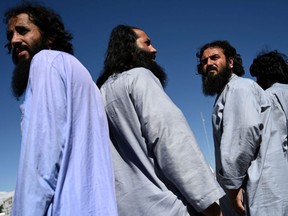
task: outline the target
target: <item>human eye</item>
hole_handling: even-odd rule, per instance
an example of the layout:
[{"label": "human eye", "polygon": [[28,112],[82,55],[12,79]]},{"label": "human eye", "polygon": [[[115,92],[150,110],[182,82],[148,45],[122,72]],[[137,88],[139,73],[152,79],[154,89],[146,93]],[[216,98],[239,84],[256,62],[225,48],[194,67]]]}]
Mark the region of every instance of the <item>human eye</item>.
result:
[{"label": "human eye", "polygon": [[214,61],[220,58],[220,56],[218,55],[214,55],[210,57],[212,61],[213,59]]},{"label": "human eye", "polygon": [[21,35],[25,35],[28,31],[29,33],[29,29],[25,27],[21,26],[19,26],[15,28],[17,32]]},{"label": "human eye", "polygon": [[150,40],[146,40],[145,43],[148,47],[149,46],[151,45],[151,41]]},{"label": "human eye", "polygon": [[203,65],[207,64],[208,58],[203,59],[201,61],[202,66]]}]

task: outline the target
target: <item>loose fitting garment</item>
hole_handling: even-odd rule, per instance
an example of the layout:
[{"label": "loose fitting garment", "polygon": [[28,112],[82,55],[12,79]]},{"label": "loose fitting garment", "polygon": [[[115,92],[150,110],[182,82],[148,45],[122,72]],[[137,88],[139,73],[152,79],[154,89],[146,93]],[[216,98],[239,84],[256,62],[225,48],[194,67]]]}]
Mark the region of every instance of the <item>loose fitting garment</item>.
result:
[{"label": "loose fitting garment", "polygon": [[[288,86],[287,84],[275,83],[270,88],[266,89],[266,92],[274,105],[276,110],[276,112],[274,112],[275,117],[274,118],[277,126],[279,127],[278,130],[281,135],[281,143],[285,157],[287,160],[287,164],[288,162],[288,145],[287,141],[288,131]],[[285,121],[281,119],[281,116],[283,116],[283,112],[286,120],[286,128],[284,123],[282,122]]]},{"label": "loose fitting garment", "polygon": [[[245,191],[244,196],[247,214],[255,216],[287,215],[288,187],[287,181],[288,177],[287,161],[284,155],[281,140],[281,133],[279,129],[285,122],[284,116],[275,112],[279,112],[269,100],[265,93],[254,81],[233,75],[221,94],[217,98],[215,103],[212,117],[215,149],[217,180],[224,189],[237,189],[242,186]],[[222,214],[225,216],[225,210]]]},{"label": "loose fitting garment", "polygon": [[281,108],[284,112],[287,120],[288,122],[288,85],[286,84],[274,83],[270,88],[266,89],[267,94],[275,96],[278,102],[279,103],[280,103]]},{"label": "loose fitting garment", "polygon": [[144,68],[135,68],[125,72],[111,76],[100,89],[103,96],[109,123],[112,143],[112,156],[116,181],[116,193],[119,215],[126,216],[163,216],[181,216],[188,215],[187,204],[192,215],[198,215],[197,211],[203,210],[223,196],[223,191],[217,182],[203,156],[189,126],[181,112],[165,93],[158,79],[148,70]]},{"label": "loose fitting garment", "polygon": [[29,80],[22,109],[22,138],[19,171],[13,206],[12,215],[26,216],[59,215],[64,216],[117,215],[114,193],[112,165],[110,156],[108,126],[104,108],[101,96],[89,73],[79,61],[71,55],[63,52],[44,50],[35,55],[31,63]]}]

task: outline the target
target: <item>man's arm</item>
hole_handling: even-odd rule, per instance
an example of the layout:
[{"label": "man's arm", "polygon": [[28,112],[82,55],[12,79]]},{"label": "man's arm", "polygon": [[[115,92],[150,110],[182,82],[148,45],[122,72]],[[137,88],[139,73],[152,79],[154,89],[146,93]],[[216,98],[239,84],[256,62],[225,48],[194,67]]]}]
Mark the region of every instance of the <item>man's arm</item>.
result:
[{"label": "man's arm", "polygon": [[220,206],[215,202],[203,211],[202,212],[204,215],[209,216],[222,216],[222,212]]},{"label": "man's arm", "polygon": [[220,152],[221,165],[222,169],[218,174],[218,176],[221,181],[221,185],[226,189],[236,189],[240,188],[244,180],[251,162],[255,159],[261,140],[261,131],[263,128],[263,124],[261,116],[261,108],[257,97],[256,90],[250,82],[241,82],[235,86],[229,86],[228,91],[224,93],[223,100],[226,102],[223,110],[223,132],[221,137]]},{"label": "man's arm", "polygon": [[217,182],[210,169],[186,120],[179,108],[175,105],[164,91],[159,81],[154,77],[150,71],[143,69],[144,70],[140,78],[133,83],[135,87],[131,94],[133,98],[137,103],[135,106],[141,123],[143,134],[147,141],[148,146],[153,153],[162,173],[165,177],[167,182],[172,183],[193,208],[200,212],[223,196],[223,192]]},{"label": "man's arm", "polygon": [[234,209],[240,216],[244,216],[245,214],[245,209],[243,201],[243,191],[240,187],[239,189],[234,189],[228,190],[227,194],[232,204]]},{"label": "man's arm", "polygon": [[51,70],[51,65],[43,58],[36,60],[39,56],[32,60],[30,71],[29,81],[26,93],[23,107],[24,109],[21,150],[19,170],[13,208],[14,215],[21,215],[25,216],[36,215],[44,215],[52,201],[56,187],[59,169],[59,165],[61,158],[61,151],[64,141],[63,134],[63,129],[65,125],[65,112],[66,114],[64,84],[56,72]]}]

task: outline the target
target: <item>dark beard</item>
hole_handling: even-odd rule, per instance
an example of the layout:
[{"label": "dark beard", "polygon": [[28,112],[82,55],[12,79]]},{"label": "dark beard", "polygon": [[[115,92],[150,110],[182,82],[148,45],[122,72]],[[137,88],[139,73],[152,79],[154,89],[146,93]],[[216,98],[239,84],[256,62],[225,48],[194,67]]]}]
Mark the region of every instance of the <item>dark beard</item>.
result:
[{"label": "dark beard", "polygon": [[32,59],[26,59],[28,60],[24,60],[18,63],[14,69],[13,75],[12,77],[11,86],[14,97],[18,100],[22,96],[26,89],[28,82],[30,65]]},{"label": "dark beard", "polygon": [[43,49],[47,49],[48,48],[43,38],[36,43],[28,50],[28,49],[29,48],[25,47],[29,52],[30,54],[30,58],[28,59],[19,60],[15,59],[15,52],[12,52],[12,57],[14,62],[17,62],[13,72],[11,84],[12,92],[14,96],[18,101],[25,91],[27,87],[30,67],[33,56]]},{"label": "dark beard", "polygon": [[164,70],[160,65],[158,65],[156,61],[153,61],[155,54],[144,51],[139,48],[137,48],[136,53],[137,58],[134,59],[133,66],[136,67],[143,67],[151,71],[159,80],[164,88],[166,86],[167,82],[167,75]]},{"label": "dark beard", "polygon": [[230,70],[227,64],[226,67],[222,69],[219,73],[215,75],[208,73],[208,75],[206,76],[202,75],[202,90],[205,96],[213,96],[221,93],[227,83],[228,83],[231,76],[232,75],[231,70],[231,68]]}]

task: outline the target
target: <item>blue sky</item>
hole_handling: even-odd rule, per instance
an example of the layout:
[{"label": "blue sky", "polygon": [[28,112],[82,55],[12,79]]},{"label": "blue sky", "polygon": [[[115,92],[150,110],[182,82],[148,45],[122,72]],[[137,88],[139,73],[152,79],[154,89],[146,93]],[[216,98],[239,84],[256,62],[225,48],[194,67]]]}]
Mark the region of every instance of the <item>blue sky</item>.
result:
[{"label": "blue sky", "polygon": [[[111,30],[118,24],[128,24],[142,28],[152,40],[153,46],[158,50],[157,59],[158,63],[164,67],[168,75],[168,85],[166,89],[167,93],[183,112],[201,148],[209,163],[214,167],[214,155],[211,125],[211,115],[214,97],[203,97],[201,86],[201,77],[195,73],[197,61],[195,54],[202,45],[217,39],[225,39],[231,42],[242,56],[246,73],[244,77],[249,77],[249,67],[256,54],[263,49],[276,49],[288,55],[288,32],[287,28],[288,16],[288,4],[286,0],[233,0],[204,1],[188,0],[83,0],[43,0],[41,2],[59,12],[66,26],[74,35],[74,42],[75,55],[89,70],[94,80],[97,78],[103,65],[103,60]],[[11,74],[14,66],[4,46],[6,42],[6,27],[1,21],[0,26],[0,149],[0,191],[13,191],[15,186],[19,159],[21,137],[20,124],[20,115],[19,106],[22,101],[16,101],[12,96],[10,89]],[[0,12],[2,17],[5,10],[21,1],[13,0],[6,1],[0,0]]]}]

